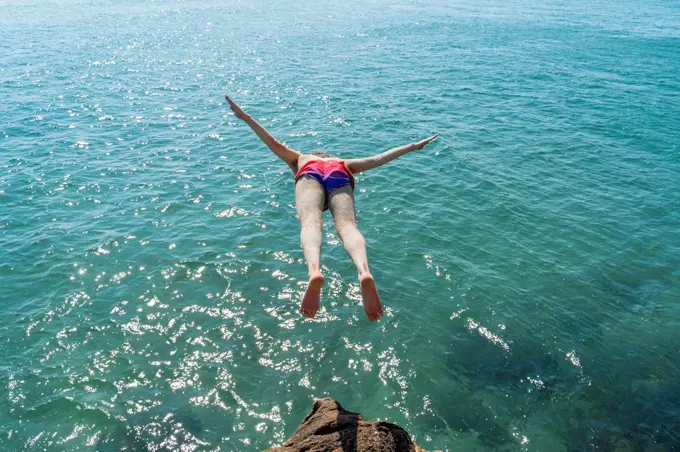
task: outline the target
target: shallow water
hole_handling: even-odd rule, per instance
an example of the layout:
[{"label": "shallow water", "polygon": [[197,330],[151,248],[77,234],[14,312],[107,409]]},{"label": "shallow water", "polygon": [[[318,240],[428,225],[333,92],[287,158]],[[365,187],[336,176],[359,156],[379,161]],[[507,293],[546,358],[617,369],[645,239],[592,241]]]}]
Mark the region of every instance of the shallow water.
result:
[{"label": "shallow water", "polygon": [[[680,447],[680,391],[678,343],[680,284],[680,5],[677,1],[461,2],[399,0],[318,5],[312,2],[122,1],[0,2],[0,397],[0,438],[6,450],[123,449],[260,450],[285,441],[318,397],[333,396],[348,409],[401,424],[423,448],[450,450],[670,450]],[[300,151],[322,149],[340,157],[365,156],[439,132],[437,143],[357,179],[357,211],[387,314],[379,324],[370,324],[363,315],[354,271],[326,216],[323,264],[327,279],[321,312],[313,322],[296,314],[305,279],[290,173],[223,104],[228,92],[278,137]]]}]

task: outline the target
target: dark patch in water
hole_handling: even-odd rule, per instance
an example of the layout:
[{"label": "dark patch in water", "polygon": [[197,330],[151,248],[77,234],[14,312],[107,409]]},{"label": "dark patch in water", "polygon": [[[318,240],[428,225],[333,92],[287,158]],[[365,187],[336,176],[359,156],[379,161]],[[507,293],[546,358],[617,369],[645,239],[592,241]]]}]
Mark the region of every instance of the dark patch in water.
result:
[{"label": "dark patch in water", "polygon": [[[433,396],[434,409],[450,428],[462,432],[474,432],[484,447],[490,450],[501,450],[518,447],[517,439],[511,434],[508,420],[522,419],[537,407],[564,391],[571,385],[577,385],[582,376],[579,369],[552,353],[536,338],[527,338],[519,343],[513,343],[508,351],[497,344],[491,344],[488,339],[462,328],[451,336],[452,344],[450,350],[444,357],[450,381],[443,385],[445,392]],[[510,395],[517,403],[508,403],[505,407],[491,405],[485,394],[493,399]]]},{"label": "dark patch in water", "polygon": [[203,428],[202,424],[200,420],[190,408],[179,409],[175,414],[175,418],[179,424],[180,424],[190,433],[195,436],[199,436],[203,432]]},{"label": "dark patch in water", "polygon": [[501,423],[496,421],[497,416],[489,406],[478,396],[467,390],[452,387],[447,393],[437,395],[433,404],[433,409],[446,423],[448,427],[459,432],[474,433],[484,446],[494,450],[500,450],[515,443],[511,434]]},{"label": "dark patch in water", "polygon": [[96,446],[96,452],[113,452],[126,451],[149,450],[148,445],[135,435],[133,429],[122,425],[118,425],[113,430],[103,434],[99,439]]},{"label": "dark patch in water", "polygon": [[576,401],[576,408],[568,412],[567,441],[570,448],[576,450],[595,448],[606,450],[627,445],[633,450],[648,450],[656,444],[657,450],[677,450],[680,446],[680,385],[677,375],[673,378],[668,378],[661,381],[646,379],[634,381],[627,377],[622,378],[610,385],[608,390],[592,388],[583,393],[580,401]]}]

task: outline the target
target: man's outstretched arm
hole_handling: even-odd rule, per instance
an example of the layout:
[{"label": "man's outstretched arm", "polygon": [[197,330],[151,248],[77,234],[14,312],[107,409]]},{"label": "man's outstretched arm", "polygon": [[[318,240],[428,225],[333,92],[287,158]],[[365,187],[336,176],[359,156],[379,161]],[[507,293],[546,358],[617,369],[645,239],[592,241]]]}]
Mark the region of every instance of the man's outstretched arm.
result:
[{"label": "man's outstretched arm", "polygon": [[415,150],[419,150],[438,137],[435,135],[424,140],[414,143],[394,148],[377,155],[370,157],[358,159],[350,159],[344,161],[351,173],[358,173],[381,166],[388,162],[408,153]]},{"label": "man's outstretched arm", "polygon": [[230,108],[234,113],[236,117],[246,122],[257,135],[271,150],[275,154],[282,160],[289,165],[294,172],[296,171],[298,157],[300,156],[300,153],[279,142],[262,126],[254,119],[246,113],[234,102],[227,96],[224,97],[229,104]]}]

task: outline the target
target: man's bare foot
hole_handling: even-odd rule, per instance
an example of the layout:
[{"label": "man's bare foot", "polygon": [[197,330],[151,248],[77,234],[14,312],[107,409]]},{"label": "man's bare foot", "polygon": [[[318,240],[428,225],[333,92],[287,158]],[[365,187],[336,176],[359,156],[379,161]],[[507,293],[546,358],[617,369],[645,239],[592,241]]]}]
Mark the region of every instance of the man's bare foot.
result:
[{"label": "man's bare foot", "polygon": [[321,289],[324,282],[324,278],[320,272],[311,273],[308,286],[304,294],[299,312],[304,316],[309,318],[313,318],[319,310]]},{"label": "man's bare foot", "polygon": [[362,293],[362,297],[365,313],[370,321],[376,321],[384,314],[373,276],[369,273],[365,273],[360,276],[360,284]]}]

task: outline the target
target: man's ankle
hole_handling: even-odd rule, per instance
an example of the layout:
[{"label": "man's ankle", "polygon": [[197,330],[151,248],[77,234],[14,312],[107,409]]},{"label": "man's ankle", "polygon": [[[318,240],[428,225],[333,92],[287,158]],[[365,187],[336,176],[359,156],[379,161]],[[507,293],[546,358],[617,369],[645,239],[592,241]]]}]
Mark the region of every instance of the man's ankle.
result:
[{"label": "man's ankle", "polygon": [[321,273],[319,268],[314,268],[310,267],[308,270],[308,275],[310,278]]}]

